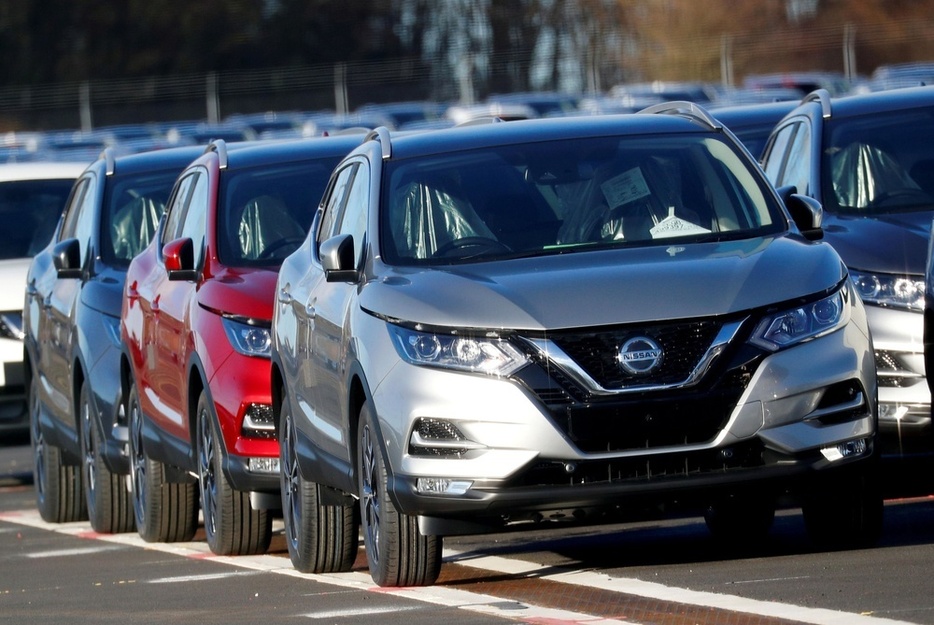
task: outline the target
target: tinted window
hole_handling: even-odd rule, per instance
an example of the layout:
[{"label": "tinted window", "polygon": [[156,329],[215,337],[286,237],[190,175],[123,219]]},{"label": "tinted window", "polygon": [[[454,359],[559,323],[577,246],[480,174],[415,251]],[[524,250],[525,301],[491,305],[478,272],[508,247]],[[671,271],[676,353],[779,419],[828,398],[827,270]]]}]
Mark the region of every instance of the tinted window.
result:
[{"label": "tinted window", "polygon": [[70,180],[33,180],[4,182],[0,183],[0,220],[5,226],[0,229],[0,259],[23,258],[33,256],[50,242],[74,182]]},{"label": "tinted window", "polygon": [[228,171],[222,181],[221,209],[218,215],[218,250],[220,261],[229,266],[277,266],[303,243],[331,172],[339,158],[326,158],[278,165],[274,164]]},{"label": "tinted window", "polygon": [[173,169],[167,171],[146,173],[113,178],[108,186],[104,200],[106,209],[103,213],[101,244],[101,254],[104,261],[110,264],[125,265],[148,245],[157,227],[166,205],[167,199],[179,171]]},{"label": "tinted window", "polygon": [[453,153],[388,163],[390,175],[381,200],[382,249],[389,263],[450,263],[488,258],[554,253],[597,246],[666,244],[673,240],[740,238],[776,231],[783,227],[766,185],[743,153],[714,134],[621,138],[598,138],[536,143]]}]

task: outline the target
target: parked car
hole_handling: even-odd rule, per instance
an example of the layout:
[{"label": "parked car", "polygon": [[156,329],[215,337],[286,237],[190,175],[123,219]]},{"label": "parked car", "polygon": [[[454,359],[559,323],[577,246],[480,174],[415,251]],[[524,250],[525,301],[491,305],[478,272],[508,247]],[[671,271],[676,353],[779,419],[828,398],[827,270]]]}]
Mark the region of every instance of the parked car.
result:
[{"label": "parked car", "polygon": [[148,247],[131,261],[126,276],[120,332],[124,347],[120,378],[127,408],[131,494],[137,531],[147,541],[191,540],[197,528],[199,494],[207,542],[214,554],[264,553],[270,543],[272,517],[279,505],[279,452],[270,405],[269,330],[275,298],[275,281],[280,261],[302,243],[332,168],[360,137],[335,137],[302,141],[274,142],[228,151],[223,141],[216,142],[179,175],[164,218]]},{"label": "parked car", "polygon": [[704,508],[711,532],[725,540],[760,537],[770,529],[778,495],[798,495],[810,533],[819,543],[864,544],[879,536],[883,503],[875,479],[875,373],[865,312],[837,252],[820,241],[820,208],[813,200],[792,194],[782,201],[744,148],[706,110],[678,101],[631,115],[570,117],[477,125],[402,136],[378,128],[336,168],[305,243],[280,268],[272,336],[273,406],[280,438],[284,529],[293,565],[304,571],[347,570],[353,563],[359,517],[371,576],[381,586],[432,584],[439,575],[443,537],[563,520],[600,521],[647,503],[691,502]]},{"label": "parked car", "polygon": [[85,165],[76,163],[17,163],[13,164],[0,164],[0,219],[4,225],[0,232],[0,432],[7,434],[26,434],[29,430],[29,416],[26,398],[26,377],[23,362],[24,354],[23,297],[25,292],[27,271],[33,255],[43,248],[51,237],[74,182]]},{"label": "parked car", "polygon": [[[836,248],[849,269],[856,291],[866,304],[878,371],[880,447],[885,457],[909,463],[934,456],[934,429],[931,422],[931,393],[925,381],[923,342],[924,269],[934,207],[934,88],[919,87],[832,99],[826,91],[812,92],[775,128],[763,157],[764,170],[777,187],[788,186],[819,201],[823,207],[825,240]],[[899,483],[888,486],[899,490]]]},{"label": "parked car", "polygon": [[124,276],[130,260],[149,243],[177,174],[205,148],[190,147],[119,157],[109,148],[78,177],[62,218],[45,248],[36,255],[29,267],[25,311],[25,341],[37,505],[43,520],[63,523],[88,516],[94,531],[109,533],[132,531],[133,517],[126,482],[128,467],[126,452],[127,431],[118,374],[120,352],[119,321]]}]

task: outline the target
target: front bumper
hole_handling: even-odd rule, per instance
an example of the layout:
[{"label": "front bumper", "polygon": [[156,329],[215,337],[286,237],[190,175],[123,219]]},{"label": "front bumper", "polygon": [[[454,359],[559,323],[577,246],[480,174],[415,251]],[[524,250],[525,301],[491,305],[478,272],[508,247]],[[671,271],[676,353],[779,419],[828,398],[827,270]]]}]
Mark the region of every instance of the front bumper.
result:
[{"label": "front bumper", "polygon": [[[638,448],[581,451],[570,433],[557,426],[554,415],[530,389],[512,381],[397,364],[374,390],[373,401],[379,420],[381,439],[392,473],[390,492],[402,512],[422,516],[428,532],[451,533],[462,523],[500,522],[585,514],[590,510],[617,508],[629,500],[671,500],[715,488],[735,490],[758,486],[781,490],[796,490],[812,475],[871,460],[876,429],[874,368],[867,335],[852,323],[838,332],[762,358],[716,431],[707,439]],[[413,424],[423,418],[453,423],[467,442],[461,455],[413,455],[410,440]],[[429,495],[417,489],[419,478],[452,480],[468,485],[460,495]],[[621,420],[633,413],[643,420],[654,417],[635,401],[606,415]],[[853,455],[838,454],[837,447],[850,444],[862,449]],[[678,419],[690,419],[690,400],[682,406]],[[837,392],[842,388],[858,390],[848,398]]]}]

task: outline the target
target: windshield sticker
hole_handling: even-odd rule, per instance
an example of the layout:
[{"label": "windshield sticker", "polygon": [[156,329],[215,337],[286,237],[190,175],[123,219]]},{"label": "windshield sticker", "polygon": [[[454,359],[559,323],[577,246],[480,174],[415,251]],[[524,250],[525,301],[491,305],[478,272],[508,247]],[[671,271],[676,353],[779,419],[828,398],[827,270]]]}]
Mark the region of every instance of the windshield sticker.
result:
[{"label": "windshield sticker", "polygon": [[611,209],[650,195],[650,191],[639,167],[635,167],[612,178],[601,184],[601,189]]},{"label": "windshield sticker", "polygon": [[669,215],[650,229],[650,233],[653,239],[700,234],[710,233],[710,230],[675,216],[673,207],[669,207]]}]

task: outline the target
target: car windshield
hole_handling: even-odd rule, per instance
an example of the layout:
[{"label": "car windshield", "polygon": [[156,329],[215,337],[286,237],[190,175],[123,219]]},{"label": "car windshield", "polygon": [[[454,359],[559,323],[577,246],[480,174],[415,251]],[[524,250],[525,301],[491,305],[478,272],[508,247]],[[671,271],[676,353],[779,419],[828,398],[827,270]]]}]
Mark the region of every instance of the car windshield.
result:
[{"label": "car windshield", "polygon": [[180,169],[117,176],[108,187],[104,201],[106,208],[102,214],[101,257],[107,264],[117,266],[128,266],[131,260],[148,245],[165,209],[167,200]]},{"label": "car windshield", "polygon": [[934,107],[907,111],[903,110],[832,120],[828,127],[826,146],[823,156],[823,204],[827,211],[862,216],[873,216],[897,212],[934,209]]},{"label": "car windshield", "polygon": [[0,220],[5,226],[0,229],[0,260],[32,257],[47,245],[51,239],[69,194],[74,183],[74,179],[30,180],[0,182]]},{"label": "car windshield", "polygon": [[738,151],[715,134],[604,137],[502,146],[390,162],[382,203],[381,243],[385,262],[399,265],[456,263],[507,257],[552,254],[603,246],[657,245],[683,241],[749,237],[782,230],[785,226],[761,176],[756,176]]},{"label": "car windshield", "polygon": [[332,171],[339,159],[335,156],[300,162],[233,170],[225,181],[220,202],[223,211],[218,215],[218,256],[221,262],[230,267],[277,266],[303,242]]}]

